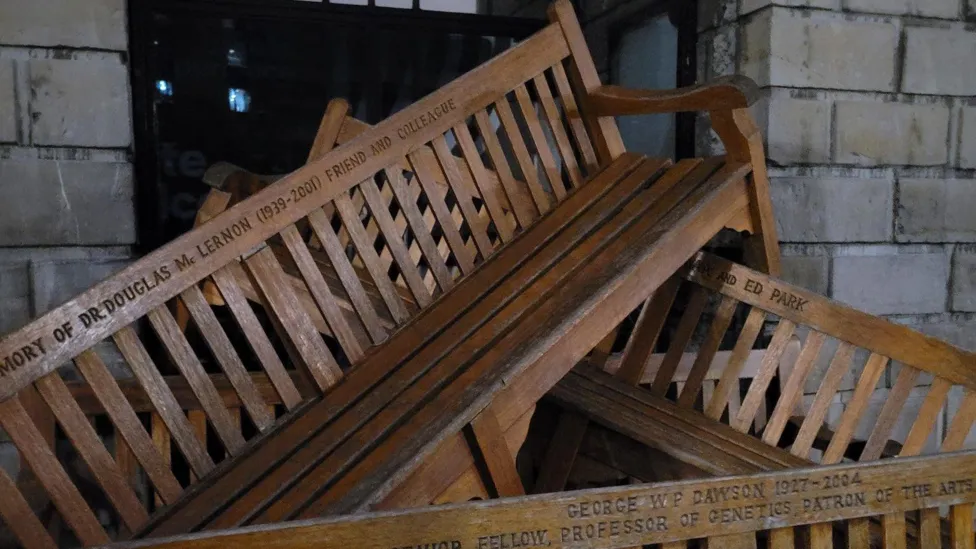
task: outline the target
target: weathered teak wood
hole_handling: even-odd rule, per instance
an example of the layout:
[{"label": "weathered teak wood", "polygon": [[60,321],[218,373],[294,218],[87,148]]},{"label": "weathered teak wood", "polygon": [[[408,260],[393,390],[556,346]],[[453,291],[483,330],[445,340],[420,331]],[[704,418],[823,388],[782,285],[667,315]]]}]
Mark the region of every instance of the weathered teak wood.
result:
[{"label": "weathered teak wood", "polygon": [[[964,452],[937,457],[917,457],[861,464],[847,464],[714,479],[672,482],[513,498],[389,512],[353,515],[211,533],[185,535],[164,539],[122,544],[118,547],[179,547],[191,549],[229,546],[259,547],[271,544],[296,548],[353,545],[370,549],[407,546],[486,547],[508,545],[566,547],[589,547],[609,549],[664,543],[666,547],[679,547],[686,540],[765,531],[772,519],[781,527],[794,527],[826,520],[838,524],[890,510],[901,512],[946,505],[969,506],[976,502],[976,491],[951,491],[942,487],[971,485],[976,475],[976,453]],[[960,522],[958,536],[972,536],[972,526]],[[933,494],[921,499],[914,494],[917,487],[929,487]],[[720,494],[739,493],[738,506]],[[824,506],[812,503],[837,500],[848,504]],[[834,479],[848,479],[847,486],[834,486]]]},{"label": "weathered teak wood", "polygon": [[[275,521],[413,502],[422,504],[483,493],[485,486],[502,495],[521,491],[512,459],[539,399],[595,346],[607,358],[620,322],[650,297],[723,227],[762,228],[765,195],[751,162],[760,157],[745,116],[722,103],[708,104],[713,116],[730,116],[728,158],[684,161],[675,166],[624,152],[613,117],[592,107],[599,82],[569,2],[560,0],[551,7],[551,24],[529,39],[372,128],[349,119],[341,102],[330,103],[306,166],[271,183],[247,177],[235,196],[214,195],[205,213],[208,221],[0,341],[0,406],[10,410],[0,420],[77,539],[88,545],[110,538],[94,517],[103,511],[132,533],[152,535]],[[74,361],[85,379],[103,384],[86,394],[109,416],[104,441],[94,434],[75,397],[86,393],[65,388],[57,368]],[[59,442],[85,462],[106,502],[101,510],[53,451],[55,418],[68,437]],[[130,492],[133,465],[144,467],[150,484],[136,506]],[[707,370],[704,357],[691,366],[685,389],[692,396]],[[774,234],[759,229],[766,265],[776,263]],[[9,513],[20,513],[20,501],[12,495]],[[45,545],[44,539],[23,538],[25,545]],[[27,521],[17,535],[37,530]],[[469,423],[474,444],[463,439]]]}]

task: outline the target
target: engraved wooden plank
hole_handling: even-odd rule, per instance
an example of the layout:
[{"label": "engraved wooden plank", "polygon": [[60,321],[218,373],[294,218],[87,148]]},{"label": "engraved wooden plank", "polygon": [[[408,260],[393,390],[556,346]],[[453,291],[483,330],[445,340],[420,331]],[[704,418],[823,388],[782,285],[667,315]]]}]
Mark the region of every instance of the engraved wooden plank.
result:
[{"label": "engraved wooden plank", "polygon": [[[151,401],[159,417],[176,440],[178,445],[194,472],[201,477],[211,470],[215,464],[193,435],[192,430],[178,403],[144,347],[131,327],[125,327],[113,336],[116,344]],[[163,456],[165,461],[168,457],[168,450]],[[153,434],[154,440],[156,435],[154,429]]]},{"label": "engraved wooden plank", "polygon": [[14,534],[25,549],[56,549],[57,545],[42,525],[17,487],[4,468],[0,467],[0,515],[9,530]]},{"label": "engraved wooden plank", "polygon": [[734,418],[738,410],[737,404],[734,411],[731,407],[733,392],[738,405],[738,388],[740,375],[765,319],[765,314],[761,309],[752,308],[747,316],[728,362],[716,386],[712,399],[706,403],[704,412],[707,417],[716,420],[720,419],[725,409],[729,407],[729,417]]},{"label": "engraved wooden plank", "polygon": [[[38,340],[46,352],[14,368],[3,371],[0,380],[0,398],[6,398],[89,347],[174,297],[181,291],[307,215],[311,211],[401,158],[486,106],[497,97],[468,93],[473,89],[510,89],[566,56],[568,51],[560,29],[551,25],[522,43],[521,47],[506,51],[457,80],[439,89],[412,106],[397,113],[343,146],[271,184],[261,193],[241,202],[215,217],[201,228],[187,233],[139,260],[117,274],[15,332],[0,340],[0,358],[11,356]],[[293,205],[269,213],[266,207],[284,200],[305,183],[317,184],[317,189],[303,200],[304,205]],[[141,294],[108,312],[103,302],[129,290]],[[74,329],[74,336],[58,342],[53,335],[67,323]],[[84,329],[81,317],[92,312],[98,313],[99,320]],[[390,145],[378,153],[370,147],[378,142]],[[427,112],[438,112],[437,116],[427,117]]]},{"label": "engraved wooden plank", "polygon": [[645,302],[623,354],[617,376],[626,382],[635,385],[641,382],[645,375],[650,357],[656,347],[657,341],[666,320],[667,313],[672,306],[681,282],[680,277],[672,277]]},{"label": "engraved wooden plank", "polygon": [[793,454],[803,458],[807,458],[817,433],[823,423],[824,419],[843,378],[848,370],[856,348],[842,341],[838,346],[810,407],[790,450]]},{"label": "engraved wooden plank", "polygon": [[510,241],[513,235],[514,228],[505,211],[511,207],[505,199],[504,191],[500,187],[498,181],[490,179],[466,123],[462,123],[453,128],[454,134],[465,158],[473,179],[484,201],[491,219],[503,243]]},{"label": "engraved wooden plank", "polygon": [[297,229],[293,226],[280,233],[282,239],[300,272],[312,296],[319,308],[331,331],[335,336],[346,355],[354,362],[363,356],[363,349],[317,265]]},{"label": "engraved wooden plank", "polygon": [[532,198],[514,177],[509,166],[507,156],[502,148],[487,112],[483,111],[477,111],[474,117],[480,134],[485,144],[488,155],[506,193],[508,200],[512,207],[518,223],[523,229],[531,225],[538,216],[537,210],[532,205]]},{"label": "engraved wooden plank", "polygon": [[570,143],[561,119],[561,116],[544,73],[534,76],[533,81],[538,96],[561,157],[573,187],[579,187],[584,181],[578,165],[575,154]]},{"label": "engraved wooden plank", "polygon": [[133,410],[114,378],[100,358],[94,351],[87,351],[75,358],[74,363],[114,424],[118,432],[124,439],[128,449],[137,458],[165,503],[171,503],[177,499],[182,492],[182,488],[170,470],[169,466],[155,449],[140,420]]},{"label": "engraved wooden plank", "polygon": [[301,359],[300,363],[314,380],[319,389],[323,391],[336,383],[342,376],[341,370],[295,297],[285,280],[286,275],[270,249],[263,249],[246,259],[246,264],[265,298],[275,318],[279,321]]},{"label": "engraved wooden plank", "polygon": [[148,519],[148,515],[115,462],[84,414],[73,399],[59,374],[55,372],[36,381],[35,385],[44,399],[55,415],[62,428],[115,508],[127,528],[134,531]]},{"label": "engraved wooden plank", "polygon": [[900,455],[917,455],[922,449],[930,436],[938,418],[941,414],[944,401],[951,387],[949,382],[941,378],[935,378],[917,414],[916,419],[913,423],[908,435],[903,443]]},{"label": "engraved wooden plank", "polygon": [[821,462],[829,464],[840,462],[844,454],[871,396],[888,362],[888,358],[878,354],[872,354],[867,361],[857,384],[853,395],[844,412]]},{"label": "engraved wooden plank", "polygon": [[717,309],[705,338],[701,343],[694,365],[686,380],[685,385],[678,398],[678,404],[689,408],[693,406],[700,392],[702,384],[722,340],[730,324],[738,302],[731,298],[723,297]]},{"label": "engraved wooden plank", "polygon": [[337,274],[350,300],[374,343],[378,343],[386,338],[386,331],[382,324],[367,295],[358,275],[346,256],[345,251],[330,223],[325,213],[319,208],[309,213],[308,221]]},{"label": "engraved wooden plank", "polygon": [[550,184],[551,190],[555,193],[557,200],[562,200],[566,195],[566,190],[548,142],[537,115],[535,107],[524,84],[515,88],[514,92],[528,129],[531,138]]},{"label": "engraved wooden plank", "polygon": [[730,425],[741,432],[746,432],[756,416],[760,403],[764,400],[766,391],[776,372],[780,357],[785,350],[788,342],[793,333],[795,325],[787,319],[781,319],[775,330],[769,346],[764,355],[760,370],[751,383],[737,415],[730,419]]},{"label": "engraved wooden plank", "polygon": [[238,325],[258,359],[286,408],[293,409],[301,401],[301,397],[263,328],[234,279],[234,275],[225,267],[216,271],[212,276],[214,282]]},{"label": "engraved wooden plank", "polygon": [[0,425],[16,445],[18,450],[51,499],[61,516],[83,544],[91,545],[108,543],[109,538],[90,508],[35,427],[27,413],[17,398],[11,398],[0,403]]},{"label": "engraved wooden plank", "polygon": [[553,205],[550,197],[544,190],[538,177],[537,169],[527,148],[522,134],[511,110],[507,97],[504,96],[494,103],[495,111],[504,130],[533,200],[540,214],[546,214]]},{"label": "engraved wooden plank", "polygon": [[492,482],[499,497],[509,497],[525,495],[525,491],[515,467],[515,462],[506,442],[504,435],[498,424],[497,419],[490,410],[486,410],[477,416],[470,425],[474,438],[487,467]]},{"label": "engraved wooden plank", "polygon": [[464,219],[467,223],[477,247],[483,258],[487,258],[493,252],[494,248],[489,239],[486,232],[487,226],[476,212],[471,196],[461,181],[461,176],[456,162],[448,147],[444,136],[437,136],[432,143],[433,149],[443,172],[448,180]]},{"label": "engraved wooden plank", "polygon": [[869,436],[861,455],[859,461],[873,460],[880,459],[884,446],[890,438],[892,431],[912,388],[914,387],[919,371],[910,367],[903,367],[885,401],[874,428]]},{"label": "engraved wooden plank", "polygon": [[410,156],[409,159],[414,169],[416,176],[427,198],[429,206],[463,274],[470,273],[474,267],[474,258],[462,239],[459,230],[445,202],[442,188],[434,183],[434,177],[431,171],[425,166],[416,160],[416,156]]},{"label": "engraved wooden plank", "polygon": [[197,286],[193,285],[181,294],[181,298],[211,351],[242,401],[250,417],[259,430],[264,431],[273,423],[273,417],[266,411],[265,404],[247,372],[244,365],[206,300]]},{"label": "engraved wooden plank", "polygon": [[[454,540],[463,547],[500,546],[520,539],[523,531],[540,546],[583,545],[597,549],[614,549],[760,531],[768,527],[771,520],[786,527],[825,521],[833,522],[873,516],[883,511],[898,512],[916,509],[921,502],[905,493],[904,486],[923,485],[938,486],[941,482],[976,478],[976,452],[961,454],[787,470],[737,477],[602,488],[578,492],[416,508],[389,512],[333,516],[294,523],[274,524],[233,531],[199,533],[164,539],[138,542],[138,546],[155,545],[191,549],[224,546],[264,546],[285,544],[296,549],[355,545],[366,549],[421,545],[437,540]],[[756,488],[757,495],[748,503],[768,511],[744,516],[742,520],[721,520],[722,512],[729,509],[726,500],[697,504],[698,521],[690,521],[687,501],[693,501],[694,494],[722,493],[744,485]],[[934,495],[925,505],[956,504],[971,509],[976,493]],[[833,489],[810,485],[827,477],[852,477],[856,472],[860,483],[853,488]],[[815,505],[804,505],[804,501],[820,501],[838,496],[853,503],[824,509]],[[602,507],[609,505],[612,516],[596,516],[591,512],[595,501]],[[805,483],[807,489],[783,494],[775,487]],[[972,528],[970,515],[969,527],[959,520],[957,539]],[[877,491],[892,493],[890,501],[877,502]],[[628,532],[624,521],[643,521],[640,532],[632,525]],[[617,535],[608,535],[613,520],[621,521]],[[711,513],[720,520],[706,520]],[[678,494],[682,503],[674,504]]]},{"label": "engraved wooden plank", "polygon": [[[939,339],[924,335],[907,327],[856,310],[793,285],[772,279],[766,275],[708,254],[699,254],[688,277],[695,282],[800,324],[810,327],[840,340],[884,355],[920,370],[932,373],[954,383],[976,389],[976,371],[969,366],[976,358],[976,354],[955,347]],[[762,287],[758,294],[745,290],[746,283],[752,288]],[[725,282],[735,279],[735,283]]]},{"label": "engraved wooden plank", "polygon": [[703,289],[695,287],[676,328],[667,352],[650,389],[653,394],[663,396],[671,383],[679,362],[688,344],[692,337],[708,299],[708,295]]},{"label": "engraved wooden plank", "polygon": [[781,390],[781,394],[774,409],[773,413],[764,429],[762,440],[768,444],[776,446],[789,419],[794,413],[797,403],[802,396],[803,387],[807,377],[823,345],[825,338],[824,334],[812,330],[808,335],[798,358],[789,376]]},{"label": "engraved wooden plank", "polygon": [[221,441],[231,454],[236,454],[245,442],[239,432],[233,428],[229,415],[212,383],[211,384],[202,365],[176,324],[168,309],[164,306],[151,311],[148,316],[151,324],[171,359],[189,383],[211,422]]}]

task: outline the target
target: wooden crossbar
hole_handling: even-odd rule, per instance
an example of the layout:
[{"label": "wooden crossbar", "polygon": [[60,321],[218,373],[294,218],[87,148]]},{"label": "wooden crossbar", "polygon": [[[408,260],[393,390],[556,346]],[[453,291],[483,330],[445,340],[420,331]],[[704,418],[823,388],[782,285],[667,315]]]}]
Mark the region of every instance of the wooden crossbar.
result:
[{"label": "wooden crossbar", "polygon": [[[930,509],[945,505],[971,508],[976,501],[976,451],[933,457],[910,458],[866,464],[848,464],[701,480],[587,490],[399,511],[346,516],[121,544],[118,548],[157,547],[205,548],[232,545],[240,547],[281,546],[293,548],[353,545],[366,548],[413,547],[585,547],[611,549],[745,533],[824,522],[848,521],[884,513]],[[956,532],[957,539],[973,535],[971,522],[965,531]]]}]

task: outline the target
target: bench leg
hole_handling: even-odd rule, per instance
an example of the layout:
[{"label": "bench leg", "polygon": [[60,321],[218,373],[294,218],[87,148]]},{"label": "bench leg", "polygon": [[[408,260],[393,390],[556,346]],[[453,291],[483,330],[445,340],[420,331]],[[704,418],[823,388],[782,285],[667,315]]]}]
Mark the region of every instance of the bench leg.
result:
[{"label": "bench leg", "polygon": [[473,441],[471,445],[472,453],[480,455],[486,467],[490,482],[494,487],[498,497],[509,497],[525,495],[525,491],[515,466],[515,461],[509,451],[504,435],[495,415],[491,410],[487,409],[480,414],[471,422],[470,427]]}]

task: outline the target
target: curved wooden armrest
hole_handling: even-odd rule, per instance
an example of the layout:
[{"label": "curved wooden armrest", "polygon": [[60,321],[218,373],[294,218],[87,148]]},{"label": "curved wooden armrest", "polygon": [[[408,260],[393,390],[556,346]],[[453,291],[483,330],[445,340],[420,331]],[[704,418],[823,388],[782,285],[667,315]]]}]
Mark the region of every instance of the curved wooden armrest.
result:
[{"label": "curved wooden armrest", "polygon": [[751,79],[743,76],[735,75],[720,78],[706,84],[669,90],[642,90],[630,89],[617,86],[601,86],[588,94],[588,104],[597,116],[610,116],[695,111],[731,110],[748,107],[758,99],[759,89]]}]

